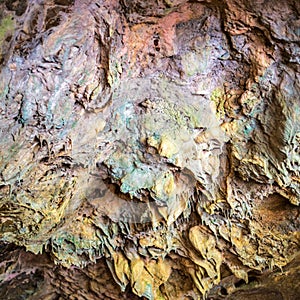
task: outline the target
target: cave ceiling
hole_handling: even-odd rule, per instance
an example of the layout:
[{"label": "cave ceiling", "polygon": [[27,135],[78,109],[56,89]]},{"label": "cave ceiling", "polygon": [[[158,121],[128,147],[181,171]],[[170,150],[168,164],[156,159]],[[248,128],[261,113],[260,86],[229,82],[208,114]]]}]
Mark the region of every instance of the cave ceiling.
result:
[{"label": "cave ceiling", "polygon": [[44,0],[12,1],[0,0],[0,291],[0,299],[154,299],[270,299],[296,300],[300,293],[300,96],[300,1],[193,0],[97,0]]}]

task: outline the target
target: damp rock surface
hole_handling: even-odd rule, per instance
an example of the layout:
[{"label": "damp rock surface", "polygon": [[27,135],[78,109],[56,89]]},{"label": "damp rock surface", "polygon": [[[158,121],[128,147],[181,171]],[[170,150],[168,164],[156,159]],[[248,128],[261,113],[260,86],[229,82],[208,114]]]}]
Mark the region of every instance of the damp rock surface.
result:
[{"label": "damp rock surface", "polygon": [[296,299],[300,292],[299,279],[300,205],[300,71],[299,67],[300,41],[300,6],[298,1],[256,1],[214,0],[206,1],[76,0],[2,1],[0,8],[0,299],[201,299]]}]

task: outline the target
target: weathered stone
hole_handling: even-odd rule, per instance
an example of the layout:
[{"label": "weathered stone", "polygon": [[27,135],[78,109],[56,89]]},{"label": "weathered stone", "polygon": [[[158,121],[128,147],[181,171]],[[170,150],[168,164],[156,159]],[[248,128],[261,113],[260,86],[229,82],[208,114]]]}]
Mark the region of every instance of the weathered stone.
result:
[{"label": "weathered stone", "polygon": [[0,299],[124,299],[142,297],[149,299],[198,299],[202,296],[212,299],[297,299],[299,294],[300,192],[300,125],[299,78],[300,7],[298,1],[248,1],[225,0],[196,1],[84,0],[0,1],[0,238],[1,244]]}]

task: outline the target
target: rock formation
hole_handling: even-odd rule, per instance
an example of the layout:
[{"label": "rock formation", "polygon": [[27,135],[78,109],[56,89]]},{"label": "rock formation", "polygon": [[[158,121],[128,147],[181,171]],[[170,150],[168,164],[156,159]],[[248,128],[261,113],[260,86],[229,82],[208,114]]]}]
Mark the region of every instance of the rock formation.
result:
[{"label": "rock formation", "polygon": [[30,0],[26,1],[0,0],[0,225],[0,299],[7,299],[202,299],[298,299],[300,292],[300,146],[300,2],[296,0],[197,0]]}]

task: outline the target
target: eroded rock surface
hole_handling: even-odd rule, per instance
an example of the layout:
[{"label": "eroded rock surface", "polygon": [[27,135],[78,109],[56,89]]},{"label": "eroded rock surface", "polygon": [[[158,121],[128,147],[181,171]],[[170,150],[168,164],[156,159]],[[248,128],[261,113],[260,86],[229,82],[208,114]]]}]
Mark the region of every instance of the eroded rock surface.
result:
[{"label": "eroded rock surface", "polygon": [[0,233],[2,259],[1,268],[1,298],[6,299],[130,299],[141,297],[148,299],[198,299],[203,296],[213,299],[296,299],[299,294],[300,184],[300,99],[299,67],[300,39],[300,5],[298,1],[194,1],[88,0],[2,1],[0,5],[0,79]]}]

